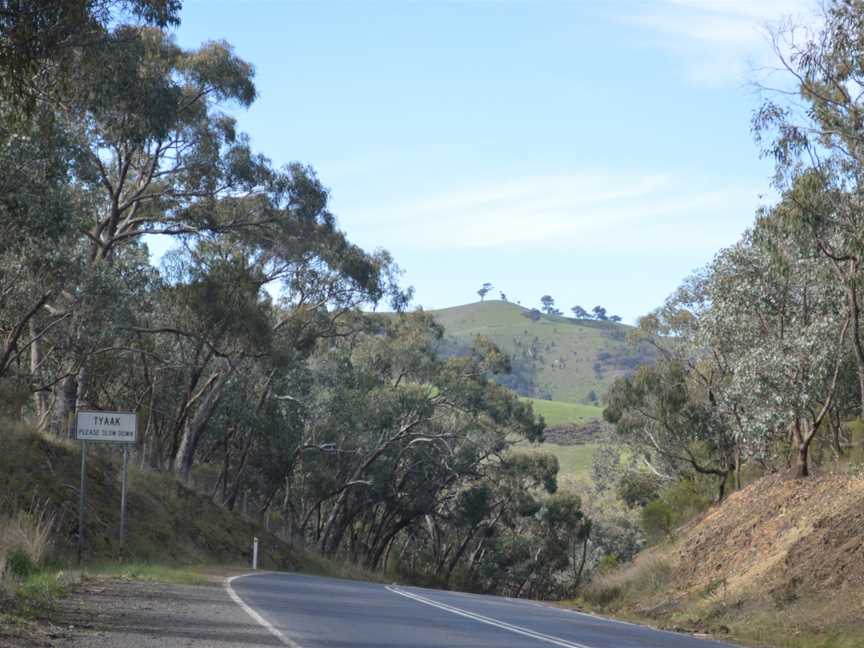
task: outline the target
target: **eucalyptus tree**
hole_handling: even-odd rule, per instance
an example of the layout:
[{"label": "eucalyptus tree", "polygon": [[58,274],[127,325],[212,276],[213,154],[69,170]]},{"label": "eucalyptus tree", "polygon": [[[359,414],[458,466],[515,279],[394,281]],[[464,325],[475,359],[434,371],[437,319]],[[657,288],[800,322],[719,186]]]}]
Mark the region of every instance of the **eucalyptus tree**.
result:
[{"label": "eucalyptus tree", "polygon": [[675,357],[661,358],[656,364],[641,366],[633,376],[617,379],[610,388],[605,397],[604,419],[615,425],[616,436],[632,448],[647,469],[665,481],[680,477],[690,472],[712,476],[717,479],[718,501],[724,497],[727,478],[735,467],[734,437],[724,425],[723,419],[702,391],[702,386],[693,369]]},{"label": "eucalyptus tree", "polygon": [[30,107],[38,99],[44,100],[53,94],[56,99],[59,95],[55,91],[69,90],[69,78],[82,58],[86,58],[99,44],[112,23],[129,20],[160,27],[179,24],[180,0],[27,0],[0,0],[0,93]]},{"label": "eucalyptus tree", "polygon": [[775,93],[754,116],[754,130],[766,153],[775,159],[776,167],[775,185],[787,195],[780,213],[786,227],[794,232],[806,249],[825,258],[832,272],[833,280],[839,287],[849,320],[849,335],[857,364],[860,413],[864,417],[864,346],[861,329],[862,256],[864,252],[864,133],[864,95],[860,90],[864,81],[864,8],[859,0],[833,0],[825,4],[820,28],[812,32],[791,24],[773,33],[776,54],[795,90],[791,93]]},{"label": "eucalyptus tree", "polygon": [[328,340],[313,359],[313,392],[308,404],[309,420],[303,446],[321,451],[303,452],[293,479],[295,491],[306,493],[296,528],[310,534],[325,554],[334,554],[343,547],[355,558],[374,568],[382,561],[402,531],[408,531],[437,510],[442,500],[466,480],[477,479],[482,465],[509,447],[508,434],[537,439],[543,429],[535,422],[530,408],[486,378],[494,372],[506,369],[506,359],[488,343],[479,342],[467,357],[439,358],[442,331],[427,314],[416,314],[365,321],[375,323],[373,330]]},{"label": "eucalyptus tree", "polygon": [[749,443],[766,454],[778,438],[790,440],[794,453],[793,475],[801,477],[809,474],[808,454],[811,443],[834,404],[844,364],[848,358],[848,341],[851,317],[844,308],[839,286],[830,280],[826,262],[820,257],[800,255],[796,245],[777,236],[770,226],[770,216],[761,222],[736,245],[723,251],[713,262],[706,290],[711,306],[700,320],[700,338],[708,348],[714,349],[729,360],[730,377],[729,390],[742,406],[738,413]]}]

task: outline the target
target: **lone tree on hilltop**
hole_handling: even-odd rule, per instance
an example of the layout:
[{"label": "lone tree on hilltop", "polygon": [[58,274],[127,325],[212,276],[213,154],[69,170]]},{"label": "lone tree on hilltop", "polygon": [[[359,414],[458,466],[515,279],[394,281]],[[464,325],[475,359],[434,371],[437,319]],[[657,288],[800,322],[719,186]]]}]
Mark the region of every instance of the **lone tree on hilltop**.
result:
[{"label": "lone tree on hilltop", "polygon": [[552,314],[555,309],[555,302],[553,298],[549,295],[543,295],[540,300],[542,305],[542,310],[548,314]]},{"label": "lone tree on hilltop", "polygon": [[620,316],[616,315],[612,315],[609,319],[613,322],[618,323],[622,321],[622,319]]},{"label": "lone tree on hilltop", "polygon": [[507,302],[508,301],[505,293],[504,292],[500,292],[500,299],[505,302]]},{"label": "lone tree on hilltop", "polygon": [[584,308],[579,305],[576,305],[570,309],[574,314],[575,319],[589,319],[590,315]]},{"label": "lone tree on hilltop", "polygon": [[493,289],[493,285],[489,282],[485,282],[482,286],[476,293],[480,296],[482,303],[484,300],[486,295]]},{"label": "lone tree on hilltop", "polygon": [[597,304],[592,310],[594,317],[598,320],[602,320],[604,321],[608,319],[607,312],[605,308]]}]

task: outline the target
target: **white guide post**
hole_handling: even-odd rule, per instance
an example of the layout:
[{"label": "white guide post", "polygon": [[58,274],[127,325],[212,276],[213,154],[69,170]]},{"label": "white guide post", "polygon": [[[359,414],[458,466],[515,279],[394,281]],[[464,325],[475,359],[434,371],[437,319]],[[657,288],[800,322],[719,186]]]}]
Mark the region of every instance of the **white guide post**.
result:
[{"label": "white guide post", "polygon": [[253,548],[252,565],[252,569],[257,571],[258,555],[258,538],[253,536]]}]

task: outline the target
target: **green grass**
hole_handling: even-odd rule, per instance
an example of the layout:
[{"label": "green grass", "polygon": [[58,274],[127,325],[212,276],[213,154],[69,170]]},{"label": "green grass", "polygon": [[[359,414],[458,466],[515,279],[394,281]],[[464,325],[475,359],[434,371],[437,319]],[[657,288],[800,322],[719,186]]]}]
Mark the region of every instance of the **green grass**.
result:
[{"label": "green grass", "polygon": [[68,585],[64,572],[56,572],[44,570],[33,573],[21,583],[15,587],[15,595],[19,613],[25,617],[34,617],[43,615],[51,611],[56,603],[57,599],[63,595]]},{"label": "green grass", "polygon": [[543,452],[555,455],[559,463],[559,482],[590,480],[591,476],[591,468],[594,454],[600,444],[561,445],[550,443],[543,443],[527,446],[517,446],[520,451],[537,452]]},{"label": "green grass", "polygon": [[132,580],[137,580],[188,585],[199,585],[207,582],[207,578],[192,567],[182,567],[143,563],[130,563],[124,564],[106,563],[89,567],[84,572],[84,576],[107,576]]},{"label": "green grass", "polygon": [[431,312],[445,329],[447,338],[457,349],[469,346],[478,334],[489,338],[511,357],[514,367],[513,386],[516,391],[532,396],[570,403],[588,402],[591,391],[600,399],[614,379],[629,372],[626,359],[635,357],[626,337],[632,328],[626,325],[543,315],[535,322],[522,315],[528,310],[518,305],[500,301],[488,301],[439,310]]},{"label": "green grass", "polygon": [[535,414],[542,415],[548,426],[558,426],[572,424],[578,425],[602,418],[602,407],[557,401],[553,401],[531,398],[523,399],[531,403]]}]

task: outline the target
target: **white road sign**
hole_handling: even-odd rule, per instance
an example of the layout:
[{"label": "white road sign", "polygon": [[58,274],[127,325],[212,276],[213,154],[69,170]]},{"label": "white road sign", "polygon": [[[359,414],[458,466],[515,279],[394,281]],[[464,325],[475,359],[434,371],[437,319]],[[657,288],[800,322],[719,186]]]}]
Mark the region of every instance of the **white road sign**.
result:
[{"label": "white road sign", "polygon": [[134,443],[137,436],[137,417],[136,413],[120,412],[92,411],[79,411],[77,417],[77,424],[76,439],[84,441],[95,441],[129,443]]}]

